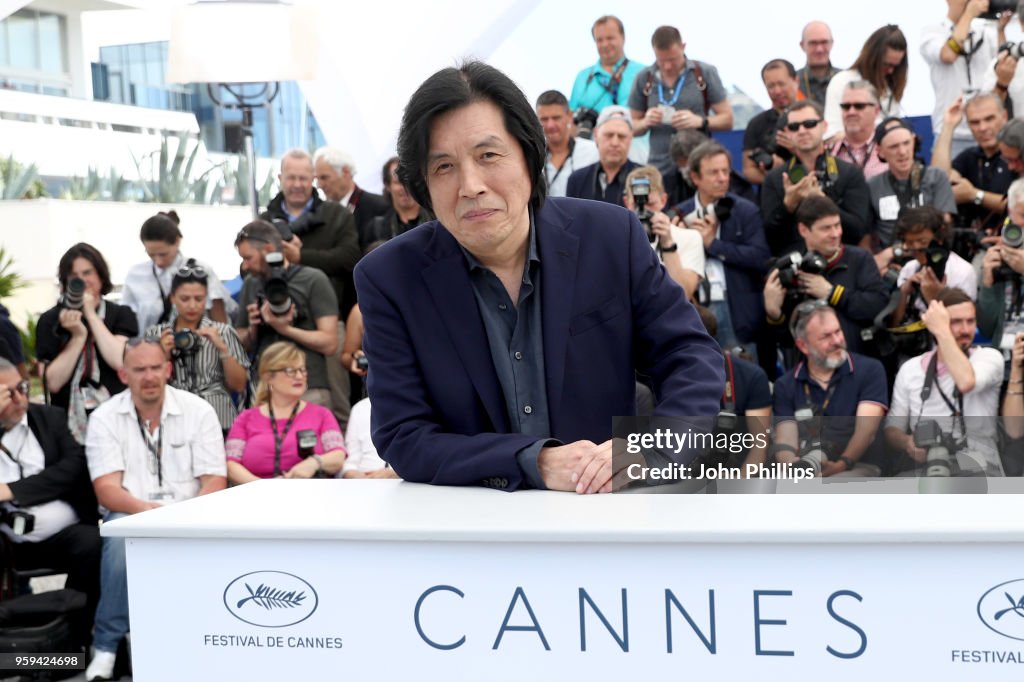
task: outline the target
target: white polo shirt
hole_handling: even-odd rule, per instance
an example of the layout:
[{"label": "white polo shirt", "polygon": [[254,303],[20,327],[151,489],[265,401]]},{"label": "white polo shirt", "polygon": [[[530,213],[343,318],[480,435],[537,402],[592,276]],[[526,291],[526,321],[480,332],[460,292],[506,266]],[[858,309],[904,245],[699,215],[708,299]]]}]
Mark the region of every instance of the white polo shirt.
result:
[{"label": "white polo shirt", "polygon": [[159,467],[142,434],[130,390],[123,391],[104,403],[91,414],[86,439],[86,455],[91,478],[95,480],[101,476],[118,471],[123,472],[122,486],[136,498],[147,501],[175,502],[196,497],[201,487],[199,477],[205,475],[226,476],[226,458],[221,427],[214,409],[204,399],[166,385],[161,417],[162,446]]}]

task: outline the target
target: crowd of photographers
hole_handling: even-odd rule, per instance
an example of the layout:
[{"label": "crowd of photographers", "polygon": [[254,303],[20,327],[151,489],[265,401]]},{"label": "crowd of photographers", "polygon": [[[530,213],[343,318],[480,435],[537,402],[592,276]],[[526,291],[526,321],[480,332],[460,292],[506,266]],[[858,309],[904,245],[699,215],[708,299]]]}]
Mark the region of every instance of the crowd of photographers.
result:
[{"label": "crowd of photographers", "polygon": [[[774,427],[770,447],[704,454],[704,465],[778,463],[806,468],[822,478],[1022,475],[1024,430],[1024,120],[1013,118],[1014,107],[1024,107],[1024,77],[1016,78],[1022,46],[1005,43],[1004,28],[1016,15],[997,0],[947,0],[947,16],[924,33],[919,46],[931,72],[936,101],[932,119],[936,141],[928,163],[900,103],[908,78],[906,37],[892,24],[871,33],[852,67],[841,71],[830,62],[833,34],[821,21],[808,23],[800,36],[806,65],[773,58],[760,71],[772,107],[749,122],[739,160],[711,137],[733,127],[733,114],[716,67],[688,57],[679,30],[662,25],[650,39],[654,62],[647,67],[624,56],[625,28],[616,17],[602,16],[591,26],[599,60],[580,71],[568,97],[556,89],[540,94],[535,107],[547,141],[545,176],[550,195],[611,202],[636,212],[669,275],[699,308],[706,327],[722,347],[727,379],[717,429],[728,432]],[[146,258],[129,270],[118,301],[104,256],[87,243],[72,246],[57,265],[61,301],[38,318],[36,347],[47,405],[30,403],[26,367],[0,309],[0,497],[4,534],[18,567],[46,566],[67,572],[95,610],[93,661],[87,679],[108,679],[127,623],[123,546],[95,534],[96,509],[113,518],[265,477],[393,477],[373,448],[363,380],[373,365],[362,349],[362,322],[351,271],[366,252],[433,217],[412,199],[395,174],[396,156],[382,167],[383,196],[367,192],[354,183],[355,162],[338,148],[288,151],[280,161],[280,193],[233,240],[244,280],[236,301],[202,261],[184,256],[177,214],[153,215],[139,231]],[[646,413],[656,398],[638,376],[638,413]]]}]

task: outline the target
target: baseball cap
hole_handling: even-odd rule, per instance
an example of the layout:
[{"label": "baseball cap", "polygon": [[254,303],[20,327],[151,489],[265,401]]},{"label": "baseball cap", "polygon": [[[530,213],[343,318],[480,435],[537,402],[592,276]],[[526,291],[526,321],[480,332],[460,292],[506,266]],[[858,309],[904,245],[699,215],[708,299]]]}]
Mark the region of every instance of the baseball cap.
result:
[{"label": "baseball cap", "polygon": [[633,127],[632,120],[629,109],[625,107],[617,105],[604,107],[599,116],[595,128],[599,128],[605,123],[612,120],[622,120],[629,126],[632,131]]},{"label": "baseball cap", "polygon": [[888,117],[876,126],[874,137],[874,141],[876,145],[881,144],[882,140],[893,130],[903,128],[915,134],[913,129],[904,119],[897,117]]}]

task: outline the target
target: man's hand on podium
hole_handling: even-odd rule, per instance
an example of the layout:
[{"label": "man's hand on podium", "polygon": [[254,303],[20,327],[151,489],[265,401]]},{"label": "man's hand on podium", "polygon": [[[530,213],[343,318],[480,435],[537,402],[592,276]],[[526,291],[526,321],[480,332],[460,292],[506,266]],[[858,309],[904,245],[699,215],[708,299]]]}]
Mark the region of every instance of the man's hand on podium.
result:
[{"label": "man's hand on podium", "polygon": [[601,492],[611,492],[612,466],[612,440],[599,444],[588,441],[578,441],[561,446],[542,448],[538,456],[538,468],[546,486],[551,490],[574,491],[581,494]]}]

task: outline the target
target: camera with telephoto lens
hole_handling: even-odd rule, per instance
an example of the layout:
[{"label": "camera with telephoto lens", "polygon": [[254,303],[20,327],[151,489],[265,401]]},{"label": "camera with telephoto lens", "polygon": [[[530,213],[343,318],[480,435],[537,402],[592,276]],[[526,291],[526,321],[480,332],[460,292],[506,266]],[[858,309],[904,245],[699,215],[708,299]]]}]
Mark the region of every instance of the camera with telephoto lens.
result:
[{"label": "camera with telephoto lens", "polygon": [[643,226],[649,240],[652,244],[657,240],[657,236],[653,231],[651,223],[653,213],[646,208],[651,188],[651,184],[649,178],[639,177],[634,177],[630,182],[630,193],[633,200],[635,213]]},{"label": "camera with telephoto lens", "polygon": [[12,529],[13,536],[22,536],[27,535],[33,532],[35,525],[35,516],[30,512],[7,505],[0,505],[0,523],[7,525]]},{"label": "camera with telephoto lens", "polygon": [[796,292],[799,287],[799,273],[823,275],[828,268],[827,260],[821,255],[813,251],[803,254],[793,252],[778,259],[773,266],[777,269],[780,283],[790,292]]},{"label": "camera with telephoto lens", "polygon": [[1016,12],[1018,5],[1018,0],[989,0],[989,6],[987,11],[978,15],[978,19],[987,19],[991,20],[998,19],[999,15],[1005,12]]},{"label": "camera with telephoto lens", "polygon": [[84,295],[86,288],[85,281],[77,277],[72,277],[67,282],[64,293],[60,300],[60,306],[65,309],[82,311],[84,301]]},{"label": "camera with telephoto lens", "polygon": [[766,171],[770,170],[773,166],[774,162],[774,156],[778,150],[777,144],[773,141],[762,146],[753,148],[748,154],[751,161]]},{"label": "camera with telephoto lens", "polygon": [[187,328],[173,333],[174,350],[179,354],[195,354],[198,350],[200,341],[200,337],[190,329]]},{"label": "camera with telephoto lens", "polygon": [[[1001,231],[1002,243],[1005,246],[1016,249],[1024,248],[1024,228],[1011,222],[1007,221],[1003,226]],[[1005,263],[1003,263],[993,271],[993,278],[995,282],[1003,282],[1012,281],[1021,277],[1019,273]]]},{"label": "camera with telephoto lens", "polygon": [[944,433],[936,420],[921,420],[915,427],[913,437],[914,445],[927,451],[925,466],[925,475],[929,477],[948,477],[957,474],[959,469],[955,457],[956,452],[961,449],[962,444],[955,442],[951,435]]},{"label": "camera with telephoto lens", "polygon": [[944,279],[946,266],[951,252],[948,247],[933,240],[925,250],[925,267],[929,268],[933,273],[936,279],[940,282]]},{"label": "camera with telephoto lens", "polygon": [[810,471],[812,476],[819,477],[824,463],[831,459],[828,454],[829,448],[821,439],[812,439],[805,442],[799,461],[793,465]]},{"label": "camera with telephoto lens", "polygon": [[292,306],[292,302],[285,273],[283,253],[277,252],[272,252],[265,255],[265,262],[268,269],[264,282],[263,293],[272,313],[277,316],[286,315]]},{"label": "camera with telephoto lens", "polygon": [[581,107],[574,112],[573,121],[577,128],[577,136],[589,140],[593,138],[593,130],[596,125],[599,115],[597,111],[591,108]]},{"label": "camera with telephoto lens", "polygon": [[1006,42],[999,46],[999,53],[1006,53],[1013,58],[1018,59],[1024,57],[1024,42]]}]

